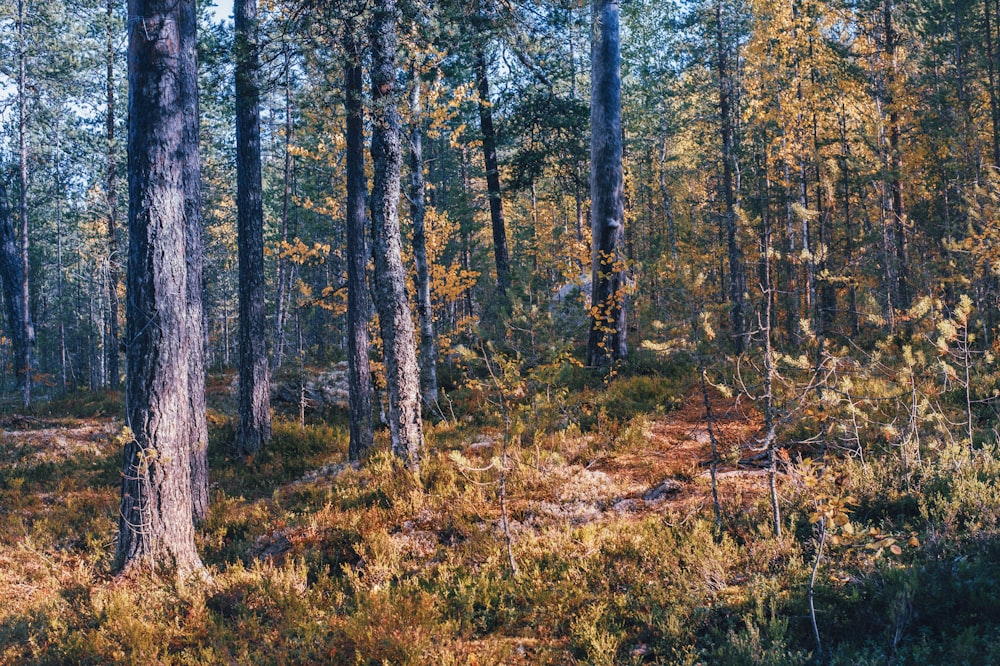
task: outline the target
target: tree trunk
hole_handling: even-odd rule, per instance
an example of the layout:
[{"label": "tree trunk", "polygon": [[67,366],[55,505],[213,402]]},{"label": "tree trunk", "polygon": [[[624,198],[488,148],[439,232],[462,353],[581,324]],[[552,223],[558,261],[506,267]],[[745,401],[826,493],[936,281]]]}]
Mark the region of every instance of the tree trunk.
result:
[{"label": "tree trunk", "polygon": [[345,25],[345,49],[348,57],[345,74],[347,206],[346,234],[347,238],[347,281],[348,297],[347,328],[350,428],[349,456],[350,460],[359,460],[371,450],[373,446],[372,405],[373,400],[369,361],[369,342],[368,327],[370,306],[367,282],[366,203],[367,186],[364,168],[364,134],[363,79],[360,49],[357,44],[353,22],[347,21]]},{"label": "tree trunk", "polygon": [[[291,89],[290,80],[291,56],[286,45],[284,72],[285,120],[284,145],[284,165],[281,228],[280,232],[282,244],[287,242],[292,193],[292,163],[291,144],[293,128],[291,108]],[[289,261],[279,253],[278,266],[277,290],[275,308],[274,361],[274,366],[280,368],[283,358],[285,341],[284,340],[287,315],[286,294],[291,283]]]},{"label": "tree trunk", "polygon": [[991,143],[993,163],[994,167],[1000,169],[1000,100],[998,100],[997,79],[997,66],[994,50],[996,46],[994,43],[992,26],[990,0],[983,0],[986,38],[985,36],[989,92],[992,127]]},{"label": "tree trunk", "polygon": [[197,140],[195,71],[190,69],[196,36],[194,0],[129,0],[129,76],[129,260],[128,264],[126,417],[133,436],[125,447],[115,569],[127,570],[142,566],[162,567],[183,575],[203,568],[194,543],[191,455],[193,360],[196,341],[192,335],[189,279],[193,279],[188,255],[191,179],[197,177]]},{"label": "tree trunk", "polygon": [[375,4],[370,36],[372,51],[373,134],[371,147],[374,175],[371,203],[376,275],[376,298],[383,345],[389,404],[389,421],[392,451],[417,472],[423,443],[418,370],[417,366],[413,324],[406,292],[406,272],[401,259],[401,241],[398,216],[398,202],[400,191],[401,144],[400,127],[396,103],[396,55],[397,45],[396,26],[397,12],[395,0],[378,0]]},{"label": "tree trunk", "polygon": [[663,206],[667,221],[668,229],[668,236],[674,271],[675,279],[680,279],[679,259],[676,238],[675,224],[669,194],[666,183],[666,146],[667,132],[665,127],[661,139],[659,155],[659,185]]},{"label": "tree trunk", "polygon": [[587,355],[588,365],[605,365],[613,359],[624,359],[627,355],[625,316],[625,274],[621,249],[624,221],[623,156],[621,104],[619,4],[616,0],[595,0],[593,5],[591,124],[591,220],[593,243],[592,270],[592,313]]},{"label": "tree trunk", "polygon": [[21,280],[20,286],[22,306],[21,310],[20,333],[23,343],[20,348],[18,375],[21,382],[23,407],[28,408],[31,402],[32,349],[35,342],[35,333],[30,311],[28,214],[27,195],[28,182],[27,113],[26,50],[25,21],[25,0],[18,0],[18,70],[17,87],[19,130],[19,204]]},{"label": "tree trunk", "polygon": [[847,128],[846,115],[842,106],[839,118],[841,145],[841,167],[844,203],[845,249],[847,267],[850,278],[848,290],[849,316],[851,335],[856,337],[860,332],[860,319],[858,309],[856,282],[853,277],[854,269],[855,249],[854,226],[852,221],[850,175],[850,149],[847,136]]},{"label": "tree trunk", "polygon": [[23,346],[30,344],[24,337],[23,325],[24,317],[23,311],[28,305],[23,299],[22,285],[23,281],[22,275],[23,267],[19,251],[19,247],[9,207],[6,188],[2,180],[0,180],[0,279],[2,283],[4,302],[15,359],[23,359]]},{"label": "tree trunk", "polygon": [[242,456],[254,456],[270,441],[271,428],[265,297],[259,107],[259,68],[257,0],[237,0],[234,10],[235,38],[238,257],[239,289],[239,409],[240,421],[237,433],[237,451]]},{"label": "tree trunk", "polygon": [[[59,326],[60,395],[64,397],[67,392],[67,359],[65,339],[65,315],[63,287],[64,283],[63,278],[64,267],[63,260],[63,240],[62,207],[60,199],[56,206],[56,233],[57,255],[56,278],[56,307]],[[57,189],[62,189],[61,177],[57,168],[56,181]]]},{"label": "tree trunk", "polygon": [[510,263],[502,204],[500,179],[496,148],[496,137],[490,100],[488,73],[484,49],[481,45],[476,51],[476,62],[479,114],[492,228],[495,261],[497,274],[497,292],[500,297],[504,298],[510,285]]},{"label": "tree trunk", "polygon": [[199,143],[199,120],[197,42],[195,36],[196,18],[186,18],[187,11],[195,12],[193,5],[188,11],[186,0],[173,0],[183,5],[182,12],[191,26],[191,39],[183,42],[181,53],[181,83],[185,99],[190,101],[184,109],[183,172],[185,192],[185,202],[188,324],[189,348],[189,438],[191,449],[193,518],[199,524],[207,515],[209,502],[207,445],[208,441],[207,415],[205,393],[205,317],[203,305],[203,253]]},{"label": "tree trunk", "polygon": [[895,97],[898,35],[895,30],[892,18],[893,6],[892,0],[883,0],[884,31],[886,66],[885,103],[889,116],[889,173],[890,209],[892,236],[895,253],[896,303],[901,310],[907,310],[910,306],[908,241],[902,194],[900,141],[901,135],[898,107]]},{"label": "tree trunk", "polygon": [[720,128],[722,143],[723,179],[722,183],[725,208],[724,213],[729,271],[729,297],[731,308],[732,342],[734,351],[738,354],[744,350],[744,296],[745,288],[741,252],[738,244],[737,231],[736,199],[734,181],[735,152],[733,134],[732,99],[732,74],[729,70],[724,30],[721,0],[717,0],[716,9],[719,87]]},{"label": "tree trunk", "polygon": [[115,76],[114,67],[116,34],[114,20],[114,0],[107,0],[106,7],[107,30],[106,35],[106,173],[105,187],[107,200],[108,285],[107,289],[108,299],[106,356],[108,386],[112,389],[118,389],[120,384],[119,351],[119,325],[118,318],[119,310],[118,285],[120,280],[117,221],[118,212],[117,191],[117,168],[115,156]]},{"label": "tree trunk", "polygon": [[420,374],[423,405],[428,408],[436,404],[438,399],[438,390],[436,370],[437,356],[426,244],[425,223],[426,214],[422,128],[421,79],[415,67],[411,67],[412,84],[411,95],[411,105],[412,125],[410,139],[411,192],[410,196],[413,231],[413,248],[417,274],[417,303],[420,332]]}]

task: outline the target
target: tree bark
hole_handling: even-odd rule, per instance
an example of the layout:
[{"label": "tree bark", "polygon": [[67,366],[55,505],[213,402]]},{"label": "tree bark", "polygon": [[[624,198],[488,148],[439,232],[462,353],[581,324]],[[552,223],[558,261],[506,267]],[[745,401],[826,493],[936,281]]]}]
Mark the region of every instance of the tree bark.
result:
[{"label": "tree bark", "polygon": [[368,327],[370,307],[367,279],[367,263],[369,255],[366,240],[366,202],[367,186],[364,168],[364,133],[363,78],[360,49],[357,43],[354,22],[346,21],[344,43],[347,56],[345,75],[347,209],[346,231],[347,239],[347,282],[348,296],[347,329],[350,427],[349,458],[353,461],[359,460],[373,448],[372,404],[373,400],[369,361],[369,340]]},{"label": "tree bark", "polygon": [[115,568],[162,567],[183,575],[203,568],[194,543],[191,454],[193,357],[201,357],[193,349],[190,300],[189,217],[196,209],[190,204],[192,168],[197,166],[196,88],[189,79],[195,74],[190,67],[196,36],[194,0],[129,0],[129,78],[129,258],[127,276],[127,361],[126,414],[132,437],[125,445],[120,513]]},{"label": "tree bark", "polygon": [[392,450],[413,470],[418,471],[423,440],[418,372],[412,320],[405,286],[406,272],[401,259],[401,241],[398,216],[398,202],[400,191],[401,137],[397,106],[396,58],[397,44],[396,28],[397,12],[395,0],[377,0],[370,28],[372,58],[373,132],[371,150],[374,172],[371,202],[374,241],[376,297],[382,339],[389,401],[389,421]]},{"label": "tree bark", "polygon": [[240,358],[239,405],[240,422],[237,432],[237,451],[242,456],[254,456],[270,441],[271,428],[265,296],[259,105],[260,100],[257,0],[237,0],[234,8],[236,108],[238,259],[239,285],[239,354]]},{"label": "tree bark", "polygon": [[721,0],[717,0],[716,11],[719,89],[720,129],[722,144],[723,177],[722,184],[725,207],[724,215],[730,280],[729,285],[729,297],[731,309],[732,342],[734,351],[738,354],[744,350],[744,303],[745,281],[743,271],[741,251],[738,242],[737,231],[736,199],[734,181],[735,152],[733,134],[732,101],[733,85],[727,57]]},{"label": "tree bark", "polygon": [[592,271],[591,325],[587,351],[588,365],[604,365],[613,360],[627,357],[625,294],[626,288],[621,247],[624,221],[623,151],[621,107],[619,4],[617,0],[594,0],[593,8],[591,115],[591,220],[593,244]]},{"label": "tree bark", "polygon": [[106,357],[108,386],[112,389],[118,389],[120,385],[119,348],[119,309],[118,286],[120,279],[118,264],[119,251],[118,246],[118,234],[117,167],[115,155],[115,74],[114,70],[115,48],[114,0],[107,0],[106,7],[107,30],[106,35],[106,167],[105,186],[107,202],[108,285],[107,290],[108,299]]},{"label": "tree bark", "polygon": [[492,228],[495,262],[497,274],[497,292],[500,297],[504,298],[510,285],[510,263],[501,195],[501,188],[496,148],[496,136],[490,99],[488,73],[484,49],[480,45],[476,52],[476,64],[479,114]]},{"label": "tree bark", "polygon": [[411,177],[410,199],[413,230],[413,250],[417,273],[417,304],[420,333],[420,379],[423,404],[427,409],[434,406],[439,398],[436,371],[437,355],[426,243],[425,221],[426,215],[426,204],[424,174],[421,88],[423,84],[415,67],[411,67],[412,84],[411,93],[411,112],[410,155]]},{"label": "tree bark", "polygon": [[196,17],[186,15],[196,11],[193,3],[189,8],[187,0],[173,0],[181,4],[184,25],[191,25],[191,39],[183,41],[180,55],[181,73],[180,80],[187,104],[184,108],[183,173],[185,181],[185,214],[187,281],[189,372],[189,438],[191,450],[193,518],[199,524],[207,515],[209,502],[207,445],[208,441],[207,415],[205,393],[205,315],[203,305],[203,249],[201,203],[199,105],[196,24]]},{"label": "tree bark", "polygon": [[[292,118],[290,69],[291,65],[291,56],[286,45],[285,52],[284,76],[285,119],[283,189],[281,227],[281,240],[283,244],[288,241],[288,233],[292,193],[293,158],[291,152],[291,144],[293,128]],[[291,281],[291,272],[287,258],[279,254],[278,267],[277,290],[275,307],[274,366],[280,368],[283,359],[285,342],[284,340],[287,315],[286,295]]]},{"label": "tree bark", "polygon": [[18,242],[10,209],[5,184],[0,179],[0,279],[2,283],[4,301],[15,359],[23,359],[23,346],[30,344],[24,337],[23,323],[24,319],[23,311],[28,305],[23,299],[22,278],[23,265],[21,261]]},{"label": "tree bark", "polygon": [[30,311],[28,213],[27,197],[28,181],[27,112],[27,92],[26,69],[27,52],[25,30],[25,0],[18,0],[18,75],[17,79],[19,154],[19,218],[20,234],[19,245],[21,268],[20,279],[21,301],[23,305],[21,309],[20,334],[24,344],[20,345],[19,366],[17,372],[21,383],[23,407],[28,408],[31,402],[32,349],[35,343],[35,333]]}]

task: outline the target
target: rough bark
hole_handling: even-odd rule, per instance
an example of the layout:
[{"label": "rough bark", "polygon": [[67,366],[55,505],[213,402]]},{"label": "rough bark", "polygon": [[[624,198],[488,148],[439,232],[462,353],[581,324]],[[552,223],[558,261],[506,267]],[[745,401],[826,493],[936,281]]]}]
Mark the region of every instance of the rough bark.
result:
[{"label": "rough bark", "polygon": [[120,384],[119,349],[119,309],[118,286],[120,280],[118,238],[117,167],[115,153],[115,77],[114,64],[116,48],[115,47],[114,0],[106,0],[106,120],[106,168],[105,185],[107,205],[108,283],[107,289],[108,307],[105,351],[106,357],[108,386],[113,389],[118,389]]},{"label": "rough bark", "polygon": [[2,283],[5,309],[14,350],[15,358],[23,358],[22,346],[30,343],[24,338],[23,322],[26,305],[21,287],[23,267],[11,212],[8,206],[7,192],[4,183],[0,180],[0,279]]},{"label": "rough bark", "polygon": [[191,450],[191,473],[193,516],[197,524],[207,516],[209,502],[207,445],[208,441],[207,415],[205,393],[205,317],[203,305],[203,252],[200,175],[198,78],[195,6],[185,0],[173,0],[180,4],[183,24],[191,26],[191,39],[183,41],[180,56],[180,81],[187,104],[184,108],[184,121],[182,149],[185,187],[185,202],[188,324],[187,328],[189,355],[189,439]]},{"label": "rough bark", "polygon": [[411,68],[412,81],[411,96],[411,111],[410,156],[411,178],[410,198],[413,232],[413,250],[417,273],[417,304],[420,333],[420,379],[423,404],[428,408],[436,404],[438,399],[438,390],[436,369],[437,359],[433,312],[430,289],[429,267],[427,258],[425,225],[426,213],[423,148],[421,81],[415,68]]},{"label": "rough bark", "polygon": [[495,262],[497,274],[497,291],[499,296],[505,297],[510,284],[510,263],[501,195],[501,188],[496,148],[496,134],[490,100],[488,73],[484,49],[480,46],[476,53],[476,62],[479,115],[491,219]]},{"label": "rough bark", "polygon": [[345,76],[347,212],[346,230],[347,240],[347,287],[348,291],[347,332],[350,427],[349,458],[358,461],[373,448],[372,405],[372,387],[368,354],[369,350],[368,326],[370,309],[367,275],[368,250],[366,240],[366,201],[367,187],[364,169],[364,135],[363,76],[360,51],[355,36],[353,23],[349,21],[345,24],[345,49],[347,53]]},{"label": "rough bark", "polygon": [[196,112],[196,88],[187,80],[193,72],[186,71],[195,42],[195,10],[193,0],[129,0],[129,120],[128,143],[129,202],[129,258],[127,276],[127,363],[126,416],[133,436],[125,447],[115,569],[127,570],[139,567],[162,567],[182,575],[202,568],[195,546],[192,506],[191,387],[194,340],[191,335],[189,235],[191,155],[197,156],[197,132],[192,130],[192,111]]},{"label": "rough bark", "polygon": [[601,365],[627,356],[625,309],[625,276],[621,249],[624,222],[623,153],[621,106],[619,3],[615,0],[595,0],[593,7],[591,125],[591,220],[593,244],[592,267],[592,313],[587,352],[588,365]]},{"label": "rough bark", "polygon": [[395,0],[377,0],[370,28],[372,55],[371,85],[373,98],[371,155],[373,160],[374,176],[371,201],[375,262],[375,291],[382,339],[389,401],[389,421],[392,449],[411,469],[418,470],[423,440],[419,385],[413,325],[405,286],[406,272],[401,259],[401,241],[398,216],[398,201],[400,192],[401,142],[400,124],[397,111],[396,52],[397,48]]},{"label": "rough bark", "polygon": [[271,431],[268,355],[266,339],[266,323],[259,109],[259,66],[257,0],[237,0],[234,10],[235,26],[235,60],[236,106],[238,262],[239,282],[239,426],[237,430],[237,452],[243,456],[254,456],[270,441]]}]

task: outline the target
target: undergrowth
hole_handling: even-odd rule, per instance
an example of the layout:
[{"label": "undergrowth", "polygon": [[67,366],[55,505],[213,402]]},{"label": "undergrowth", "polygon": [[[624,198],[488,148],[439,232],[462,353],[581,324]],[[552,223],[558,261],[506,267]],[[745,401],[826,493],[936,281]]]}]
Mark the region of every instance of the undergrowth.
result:
[{"label": "undergrowth", "polygon": [[[470,381],[451,395],[455,417],[426,424],[428,446],[420,484],[388,454],[386,442],[361,466],[346,465],[347,429],[343,413],[306,423],[276,418],[271,445],[254,461],[234,457],[232,420],[214,411],[211,437],[212,509],[197,535],[211,582],[179,582],[153,576],[117,580],[109,572],[117,508],[120,421],[104,399],[79,396],[46,407],[47,424],[26,421],[0,439],[0,568],[0,664],[809,664],[1000,664],[1000,449],[993,443],[974,449],[945,442],[925,448],[918,464],[902,460],[893,446],[869,443],[863,457],[845,455],[810,462],[799,453],[785,464],[781,494],[787,531],[780,540],[771,535],[763,486],[725,497],[722,530],[714,528],[710,503],[671,501],[635,509],[643,490],[626,491],[613,462],[653,453],[651,429],[690,399],[692,366],[639,360],[608,377],[566,364],[534,371],[532,390],[516,396],[508,487],[516,576],[503,549],[496,481],[501,429],[489,385]],[[849,530],[839,526],[819,565],[814,602],[825,652],[816,651],[805,593],[816,554],[815,506],[826,497],[849,497]],[[673,477],[692,493],[708,492],[697,467]]]}]

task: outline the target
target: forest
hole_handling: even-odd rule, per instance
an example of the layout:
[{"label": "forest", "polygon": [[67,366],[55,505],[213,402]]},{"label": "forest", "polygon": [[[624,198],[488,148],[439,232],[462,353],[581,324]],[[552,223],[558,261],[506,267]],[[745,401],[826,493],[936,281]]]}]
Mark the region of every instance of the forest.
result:
[{"label": "forest", "polygon": [[0,0],[0,664],[604,664],[753,665],[1000,664],[1000,0],[222,0]]}]

